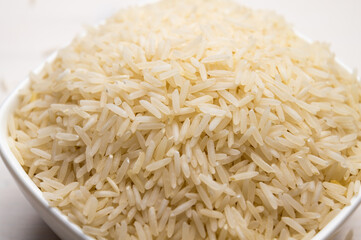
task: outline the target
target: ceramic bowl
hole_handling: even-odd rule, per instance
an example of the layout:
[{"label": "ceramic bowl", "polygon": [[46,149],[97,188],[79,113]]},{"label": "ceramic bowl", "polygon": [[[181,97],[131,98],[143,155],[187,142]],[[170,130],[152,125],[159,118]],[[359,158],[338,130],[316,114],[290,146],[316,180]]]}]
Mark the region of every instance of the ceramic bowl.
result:
[{"label": "ceramic bowl", "polygon": [[[26,198],[55,233],[62,239],[66,240],[70,239],[75,240],[88,240],[93,239],[82,232],[80,227],[69,221],[67,217],[60,212],[57,208],[50,206],[43,196],[40,190],[26,173],[11,151],[7,141],[9,136],[8,131],[8,123],[9,117],[18,104],[18,96],[20,90],[28,87],[30,83],[30,79],[26,79],[5,99],[0,108],[0,154],[5,164],[19,187]],[[340,213],[317,234],[313,239],[318,240],[332,239],[342,228],[342,226],[361,203],[361,191],[357,196],[353,197],[349,206],[343,208]],[[56,53],[48,58],[44,64],[37,68],[34,72],[36,73],[40,71],[46,62],[50,63],[56,57]],[[301,34],[296,33],[307,41],[311,41],[309,39]],[[337,62],[349,71],[351,70],[339,61]]]}]

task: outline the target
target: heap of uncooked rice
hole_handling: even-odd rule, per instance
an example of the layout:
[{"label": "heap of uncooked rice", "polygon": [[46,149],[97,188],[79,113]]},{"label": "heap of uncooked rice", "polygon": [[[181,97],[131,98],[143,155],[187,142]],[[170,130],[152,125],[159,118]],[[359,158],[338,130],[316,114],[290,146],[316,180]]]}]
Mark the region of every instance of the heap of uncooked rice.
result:
[{"label": "heap of uncooked rice", "polygon": [[150,5],[121,11],[102,25],[89,30],[85,36],[76,38],[68,47],[59,51],[55,60],[45,66],[40,73],[31,75],[31,86],[22,91],[19,105],[9,122],[10,146],[27,173],[44,194],[45,198],[87,234],[98,239],[225,239],[229,238],[250,239],[310,239],[347,205],[360,188],[361,151],[360,132],[360,86],[355,77],[338,65],[328,47],[320,43],[308,43],[298,37],[281,17],[269,12],[250,10],[231,2],[219,1],[170,0]]}]

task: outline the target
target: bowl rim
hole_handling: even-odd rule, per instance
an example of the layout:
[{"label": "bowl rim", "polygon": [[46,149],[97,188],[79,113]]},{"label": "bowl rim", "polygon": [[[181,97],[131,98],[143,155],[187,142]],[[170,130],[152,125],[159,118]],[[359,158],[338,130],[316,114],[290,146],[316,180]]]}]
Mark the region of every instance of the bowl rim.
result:
[{"label": "bowl rim", "polygon": [[[12,152],[10,148],[7,140],[9,136],[8,127],[9,116],[13,113],[13,109],[18,105],[18,95],[21,90],[24,89],[30,85],[30,81],[29,77],[19,83],[19,84],[3,101],[0,105],[0,155],[2,160],[22,191],[26,191],[37,204],[44,210],[49,213],[51,218],[59,225],[69,230],[80,239],[87,240],[95,239],[83,232],[80,226],[72,222],[56,207],[51,207],[45,198],[43,197],[42,192],[31,179],[25,171]],[[349,216],[357,209],[361,202],[361,191],[351,199],[350,205],[346,206],[324,227],[311,239],[315,240],[323,240],[333,236]],[[54,61],[58,55],[58,51],[55,51],[39,66],[32,72],[36,73],[40,73],[44,66]],[[299,32],[295,29],[292,30],[296,33],[295,34],[307,42],[312,43],[313,41],[308,37]],[[350,73],[352,73],[351,69],[336,57],[335,60],[340,66]],[[50,226],[54,232],[58,231],[46,221],[45,222]],[[28,196],[23,193],[29,202]],[[356,79],[360,82],[360,76]],[[44,217],[40,214],[43,219]]]}]

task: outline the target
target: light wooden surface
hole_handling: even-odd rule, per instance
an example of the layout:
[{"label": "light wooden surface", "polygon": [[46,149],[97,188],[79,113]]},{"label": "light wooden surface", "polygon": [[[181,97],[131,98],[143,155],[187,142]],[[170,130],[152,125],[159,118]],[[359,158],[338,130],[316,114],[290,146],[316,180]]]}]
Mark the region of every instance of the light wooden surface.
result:
[{"label": "light wooden surface", "polygon": [[[67,44],[75,35],[81,31],[83,26],[95,24],[113,13],[119,8],[127,4],[125,0],[61,0],[1,0],[0,5],[0,102],[6,94],[33,69],[37,66],[54,50]],[[331,48],[344,63],[354,69],[361,70],[361,1],[357,0],[332,1],[324,0],[296,0],[292,1],[282,0],[245,0],[240,2],[252,7],[272,9],[285,16],[287,20],[294,24],[295,28],[310,38],[331,43]],[[42,239],[49,240],[58,239],[55,235],[40,218],[16,187],[13,179],[5,168],[4,164],[0,160],[0,240],[35,240]],[[353,231],[354,239],[361,239],[361,207],[347,223],[340,237],[335,239],[343,239],[349,229]]]}]

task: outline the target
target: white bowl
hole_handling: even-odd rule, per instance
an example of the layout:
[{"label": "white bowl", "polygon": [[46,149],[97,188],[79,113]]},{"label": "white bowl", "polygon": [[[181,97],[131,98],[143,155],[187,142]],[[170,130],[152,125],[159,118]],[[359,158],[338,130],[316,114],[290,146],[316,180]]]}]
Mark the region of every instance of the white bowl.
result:
[{"label": "white bowl", "polygon": [[[43,196],[40,190],[31,179],[24,170],[10,149],[7,140],[9,136],[8,131],[8,123],[9,117],[18,104],[18,94],[20,90],[29,86],[30,80],[27,78],[7,97],[0,107],[0,155],[11,174],[15,180],[18,186],[24,195],[31,204],[39,213],[42,218],[61,239],[68,240],[89,240],[93,238],[83,233],[80,227],[69,221],[66,216],[61,213],[57,208],[50,206]],[[317,234],[313,239],[316,240],[321,240],[332,239],[340,231],[342,226],[361,203],[361,192],[359,192],[357,196],[353,197],[349,206],[343,208],[340,213]],[[50,62],[55,59],[57,53],[55,52],[44,62]],[[297,32],[297,35],[309,42],[311,42],[308,38]],[[35,73],[40,72],[45,63],[35,69]],[[341,62],[337,60],[340,65],[350,72],[351,70]]]}]

